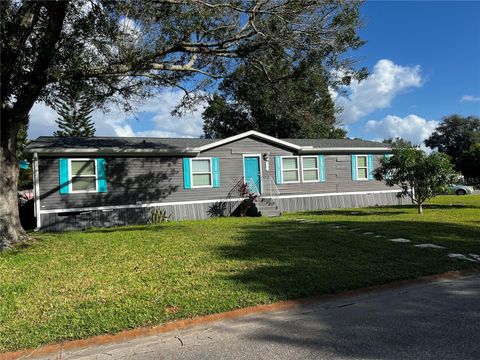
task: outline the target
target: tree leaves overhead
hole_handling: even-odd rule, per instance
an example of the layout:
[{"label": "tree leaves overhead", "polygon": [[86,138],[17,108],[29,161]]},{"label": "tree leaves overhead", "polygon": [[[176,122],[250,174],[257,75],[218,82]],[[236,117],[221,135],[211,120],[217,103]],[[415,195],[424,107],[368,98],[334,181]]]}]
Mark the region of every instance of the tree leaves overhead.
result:
[{"label": "tree leaves overhead", "polygon": [[[239,64],[246,62],[269,74],[264,60],[257,49],[276,49],[299,62],[315,50],[318,55],[317,61],[330,69],[341,69],[346,78],[363,74],[353,68],[353,61],[345,57],[347,49],[355,49],[364,44],[356,32],[360,24],[358,13],[359,2],[296,0],[268,1],[227,1],[177,0],[155,1],[126,0],[120,1],[92,1],[82,0],[59,2],[25,2],[12,0],[2,3],[2,58],[13,59],[2,64],[2,102],[7,101],[11,106],[24,95],[21,89],[32,80],[32,71],[39,61],[47,39],[55,45],[55,51],[48,64],[47,78],[41,81],[39,98],[50,103],[64,81],[85,82],[96,95],[98,103],[149,94],[155,86],[179,86],[187,90],[203,89],[216,79],[230,75]],[[54,15],[63,20],[60,34],[47,31]]]}]

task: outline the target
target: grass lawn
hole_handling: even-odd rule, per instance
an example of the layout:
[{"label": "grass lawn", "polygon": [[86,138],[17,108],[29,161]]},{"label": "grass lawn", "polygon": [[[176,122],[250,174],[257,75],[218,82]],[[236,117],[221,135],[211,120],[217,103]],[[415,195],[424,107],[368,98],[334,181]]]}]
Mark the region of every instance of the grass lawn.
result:
[{"label": "grass lawn", "polygon": [[[277,218],[228,218],[95,230],[57,234],[34,234],[38,240],[28,247],[0,254],[0,352],[19,349],[106,333],[114,333],[124,329],[156,324],[175,319],[220,312],[237,308],[324,293],[329,293],[453,270],[479,266],[470,262],[447,258],[447,252],[473,253],[480,254],[480,196],[441,196],[430,203],[422,215],[417,215],[414,207],[389,207],[325,211],[290,214]],[[429,242],[446,246],[449,250],[416,248],[408,244],[400,244],[362,234],[372,232],[390,237],[405,237],[416,243]],[[298,222],[298,218],[311,219],[316,222]],[[333,224],[346,226],[337,230]]]}]

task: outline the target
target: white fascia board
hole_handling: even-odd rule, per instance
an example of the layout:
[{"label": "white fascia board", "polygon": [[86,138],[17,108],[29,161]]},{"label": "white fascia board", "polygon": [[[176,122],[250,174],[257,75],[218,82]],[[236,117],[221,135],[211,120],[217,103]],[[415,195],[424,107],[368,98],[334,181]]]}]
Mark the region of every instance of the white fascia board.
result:
[{"label": "white fascia board", "polygon": [[235,141],[251,136],[257,137],[259,138],[275,144],[281,145],[290,149],[299,151],[302,147],[298,145],[278,139],[274,137],[252,130],[233,136],[193,149],[194,150],[201,152]]}]

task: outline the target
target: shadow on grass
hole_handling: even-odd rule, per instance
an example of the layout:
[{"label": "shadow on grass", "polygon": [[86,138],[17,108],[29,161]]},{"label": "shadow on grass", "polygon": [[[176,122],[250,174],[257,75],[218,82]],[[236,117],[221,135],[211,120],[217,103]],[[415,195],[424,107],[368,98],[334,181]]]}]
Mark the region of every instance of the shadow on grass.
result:
[{"label": "shadow on grass", "polygon": [[[353,209],[337,209],[327,210],[309,211],[299,212],[295,214],[300,215],[335,215],[352,216],[393,215],[397,215],[410,213],[412,210],[417,211],[417,207],[414,205],[403,205],[399,206],[390,206],[387,208],[393,210],[386,210],[382,207],[378,210],[374,207],[363,208]],[[447,209],[480,209],[480,207],[472,205],[455,204],[449,205],[442,205],[428,204],[423,206],[424,210],[434,209],[438,210]]]},{"label": "shadow on grass", "polygon": [[[262,225],[246,226],[239,230],[236,245],[217,247],[221,257],[249,264],[233,274],[226,275],[227,279],[257,291],[263,291],[278,299],[293,299],[314,294],[334,292],[393,281],[464,268],[475,267],[474,263],[447,258],[447,252],[480,253],[479,227],[453,224],[403,221],[371,222],[322,222],[302,223],[298,221],[275,221],[268,226]],[[409,244],[400,244],[387,241],[388,237],[402,237],[410,239],[414,242],[427,242],[446,246],[448,249],[418,249]],[[374,238],[375,234],[382,234],[387,238]],[[374,232],[364,236],[363,232]],[[334,224],[343,228],[334,228]],[[359,229],[353,233],[350,229]]]}]

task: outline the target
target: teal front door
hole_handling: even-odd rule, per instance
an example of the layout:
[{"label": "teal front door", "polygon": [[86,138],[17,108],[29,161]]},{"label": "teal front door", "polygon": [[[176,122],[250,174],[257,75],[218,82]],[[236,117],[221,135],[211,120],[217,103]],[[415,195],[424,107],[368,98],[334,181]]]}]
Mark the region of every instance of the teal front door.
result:
[{"label": "teal front door", "polygon": [[261,186],[260,165],[260,161],[259,157],[244,157],[244,169],[245,183],[249,184],[250,178],[257,188],[258,189],[249,189],[252,191],[258,190],[259,194],[261,191]]}]

